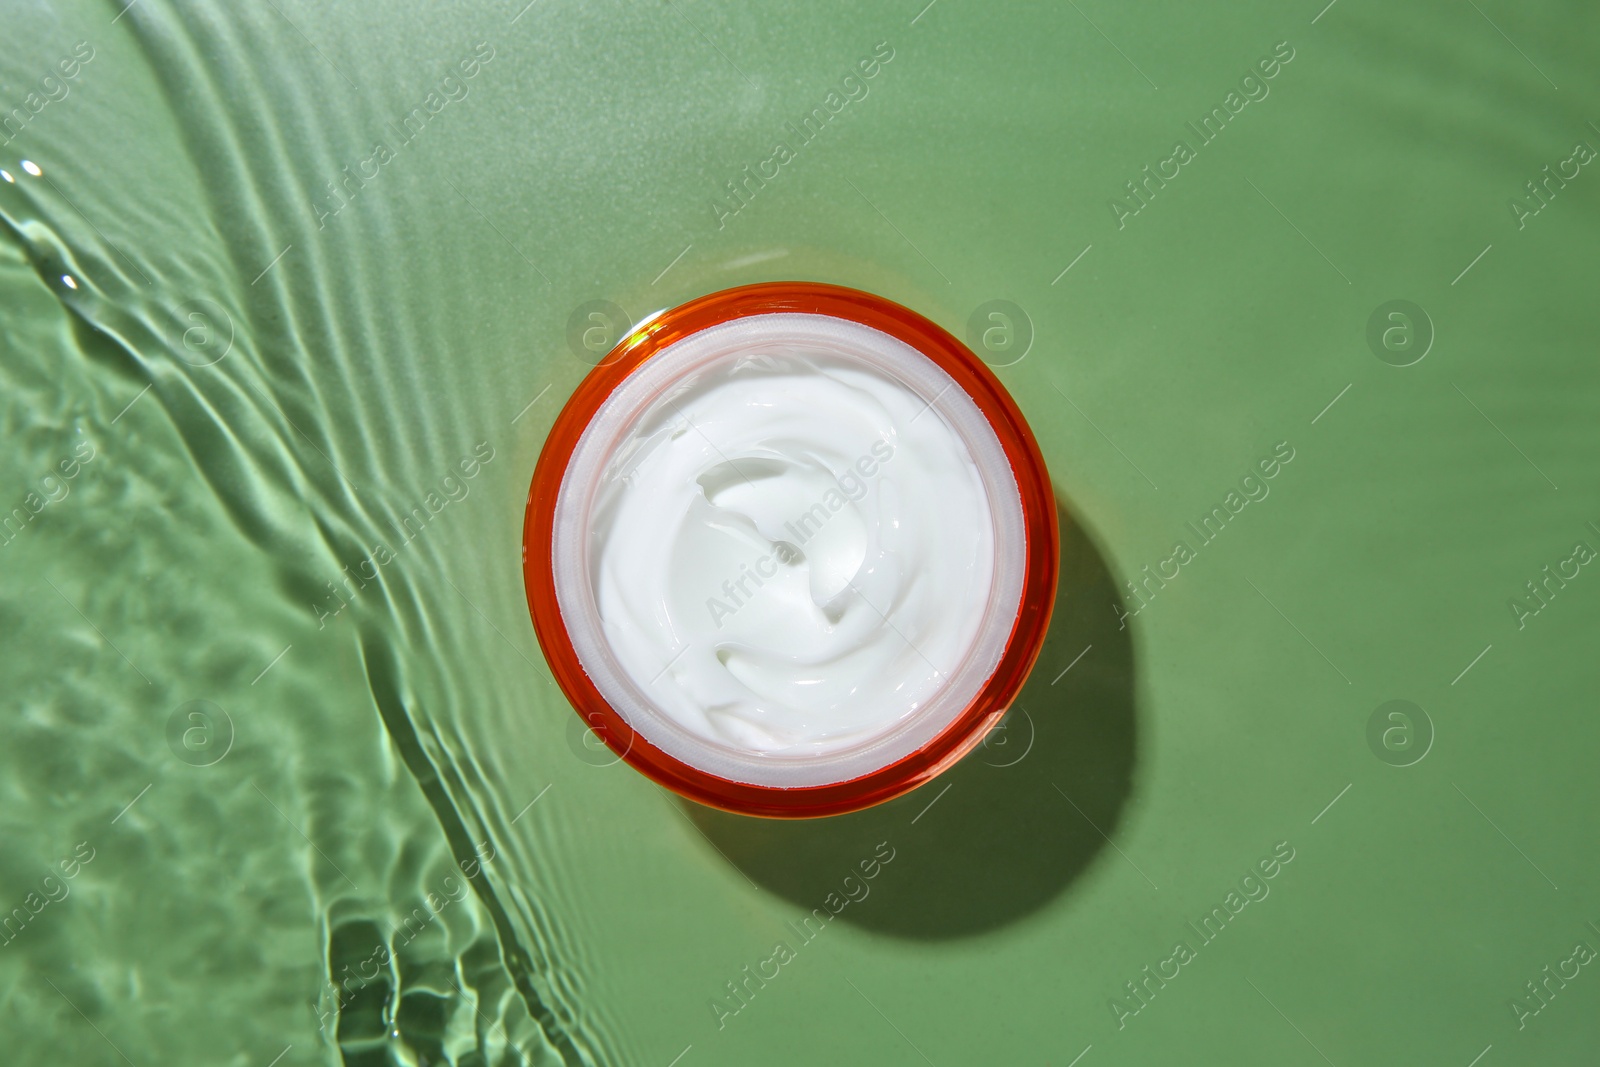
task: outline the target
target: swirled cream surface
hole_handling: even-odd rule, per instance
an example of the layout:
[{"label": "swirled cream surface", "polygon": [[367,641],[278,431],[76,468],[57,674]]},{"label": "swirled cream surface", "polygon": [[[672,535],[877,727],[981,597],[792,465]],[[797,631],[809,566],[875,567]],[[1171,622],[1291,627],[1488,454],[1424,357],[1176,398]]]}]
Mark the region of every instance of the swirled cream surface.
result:
[{"label": "swirled cream surface", "polygon": [[612,689],[631,690],[617,709],[652,740],[668,736],[699,765],[731,756],[751,781],[750,762],[792,765],[785,784],[818,776],[791,768],[856,754],[845,764],[871,765],[870,749],[942,702],[947,722],[976,688],[968,676],[999,654],[995,640],[973,657],[992,612],[998,570],[994,491],[951,413],[967,415],[965,429],[981,436],[988,424],[953,380],[908,346],[866,327],[818,316],[769,315],[714,328],[674,346],[640,369],[671,378],[642,389],[629,411],[625,387],[613,395],[612,427],[599,416],[577,451],[589,453],[594,487],[583,508],[558,506],[558,536],[580,510],[585,564],[571,594],[590,609],[591,656],[575,641],[586,667],[603,652]]}]

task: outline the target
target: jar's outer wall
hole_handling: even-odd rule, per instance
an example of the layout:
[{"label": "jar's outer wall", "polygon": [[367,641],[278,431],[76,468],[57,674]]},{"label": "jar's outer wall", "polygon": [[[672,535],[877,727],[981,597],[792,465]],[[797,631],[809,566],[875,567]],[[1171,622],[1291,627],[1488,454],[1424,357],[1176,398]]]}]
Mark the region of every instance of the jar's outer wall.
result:
[{"label": "jar's outer wall", "polygon": [[[956,338],[917,313],[867,292],[817,283],[783,282],[746,286],[710,294],[665,312],[636,328],[585,378],[556,419],[535,468],[525,517],[523,552],[525,585],[536,634],[557,682],[581,718],[621,758],[658,783],[691,800],[735,813],[777,818],[804,818],[846,813],[893,799],[931,780],[978,744],[1019,692],[1040,651],[1053,609],[1059,561],[1059,538],[1052,485],[1036,441],[1016,405],[994,374]],[[705,773],[654,748],[608,705],[585,672],[571,646],[556,598],[552,568],[552,534],[556,501],[567,463],[593,413],[638,366],[682,337],[735,318],[777,312],[798,312],[847,318],[895,337],[927,356],[955,379],[988,418],[1010,462],[1021,500],[1027,557],[1019,613],[996,671],[974,700],[939,735],[915,753],[858,778],[823,786],[782,789],[746,785]]]}]

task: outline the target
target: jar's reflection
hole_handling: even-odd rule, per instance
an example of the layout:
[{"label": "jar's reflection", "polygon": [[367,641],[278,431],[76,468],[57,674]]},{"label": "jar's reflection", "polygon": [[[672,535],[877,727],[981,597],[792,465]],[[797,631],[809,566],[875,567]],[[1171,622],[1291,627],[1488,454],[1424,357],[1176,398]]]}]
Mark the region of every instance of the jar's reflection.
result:
[{"label": "jar's reflection", "polygon": [[1057,492],[1061,538],[1061,570],[1054,618],[1035,670],[1003,723],[961,763],[926,787],[873,809],[820,820],[780,821],[735,816],[674,798],[711,843],[714,862],[731,862],[755,882],[798,906],[816,924],[835,919],[896,936],[934,940],[981,934],[1020,919],[1054,900],[1108,848],[1133,787],[1137,744],[1134,646],[1117,583],[1099,549]]}]

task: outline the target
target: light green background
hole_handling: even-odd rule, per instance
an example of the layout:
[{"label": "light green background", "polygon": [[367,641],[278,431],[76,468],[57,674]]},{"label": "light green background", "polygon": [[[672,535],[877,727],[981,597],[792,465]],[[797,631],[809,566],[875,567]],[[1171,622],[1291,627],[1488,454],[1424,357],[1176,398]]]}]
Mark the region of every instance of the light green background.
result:
[{"label": "light green background", "polygon": [[[1600,176],[1586,166],[1520,228],[1509,202],[1582,141],[1600,148],[1599,13],[1585,4],[1503,2],[976,5],[532,4],[326,8],[297,0],[236,4],[14,3],[0,38],[0,114],[25,109],[0,151],[0,428],[0,507],[30,519],[1,548],[0,908],[24,907],[28,923],[0,948],[0,1030],[16,1063],[546,1063],[878,1063],[1579,1064],[1600,1043],[1600,977],[1587,965],[1520,1027],[1511,1000],[1600,935],[1594,667],[1600,580],[1587,565],[1521,627],[1508,602],[1581,541],[1600,549],[1594,283]],[[983,302],[1013,301],[1036,335],[1026,357],[998,372],[1034,426],[1069,515],[1059,625],[1007,731],[936,785],[862,816],[795,827],[694,811],[586,747],[532,637],[519,572],[522,504],[544,433],[587,368],[566,343],[572,310],[605,299],[638,316],[729,285],[787,277],[855,285],[903,302],[959,334]],[[721,228],[711,201],[882,41],[894,59]],[[1122,629],[1113,605],[1200,517],[1282,441],[1295,458]],[[1110,203],[1282,41],[1294,59],[1122,227]],[[1396,298],[1422,306],[1436,336],[1420,363],[1393,367],[1368,348],[1368,316]],[[1368,718],[1393,698],[1423,707],[1435,735],[1420,762],[1396,768],[1368,746]],[[789,930],[883,840],[896,856],[812,943]],[[1282,841],[1295,856],[1209,945],[1188,930]],[[720,1030],[711,1002],[783,938],[796,956]],[[1121,1027],[1109,1002],[1184,939],[1198,954]],[[395,955],[332,1023],[330,988],[382,946]],[[61,900],[25,910],[79,841],[94,851]],[[336,215],[327,186],[375,156],[389,156]],[[47,104],[39,84],[83,40],[94,54]],[[404,548],[393,526],[433,494],[438,511]],[[396,554],[361,588],[342,579],[382,542]],[[96,453],[66,484],[43,479],[84,440]],[[481,43],[493,52],[468,80],[442,80]],[[477,445],[493,454],[469,481],[445,483]],[[434,105],[409,144],[395,124]],[[492,854],[464,893],[460,862]],[[187,720],[192,699],[227,713]]]}]

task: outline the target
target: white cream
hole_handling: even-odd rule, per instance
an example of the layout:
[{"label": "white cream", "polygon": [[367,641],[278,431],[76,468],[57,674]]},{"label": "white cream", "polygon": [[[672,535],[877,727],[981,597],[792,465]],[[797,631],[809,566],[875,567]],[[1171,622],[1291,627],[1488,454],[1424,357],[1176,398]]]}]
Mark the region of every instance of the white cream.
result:
[{"label": "white cream", "polygon": [[974,404],[939,367],[902,343],[863,326],[820,315],[761,315],[718,326],[679,342],[641,366],[596,414],[569,464],[557,509],[555,557],[559,601],[581,661],[614,707],[651,741],[687,762],[737,780],[788,786],[844,780],[916,750],[962,710],[997,663],[1020,599],[1022,538],[1016,487],[998,443]]}]

